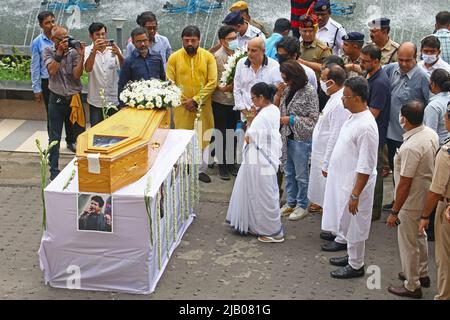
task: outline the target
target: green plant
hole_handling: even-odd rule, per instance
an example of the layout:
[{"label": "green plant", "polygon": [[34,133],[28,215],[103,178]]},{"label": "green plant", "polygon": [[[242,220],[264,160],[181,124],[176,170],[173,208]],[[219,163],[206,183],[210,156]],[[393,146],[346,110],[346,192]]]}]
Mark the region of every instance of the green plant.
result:
[{"label": "green plant", "polygon": [[16,48],[12,46],[13,55],[4,57],[0,61],[0,79],[7,80],[14,80],[25,81],[31,79],[30,69],[31,63],[31,59],[25,56]]}]

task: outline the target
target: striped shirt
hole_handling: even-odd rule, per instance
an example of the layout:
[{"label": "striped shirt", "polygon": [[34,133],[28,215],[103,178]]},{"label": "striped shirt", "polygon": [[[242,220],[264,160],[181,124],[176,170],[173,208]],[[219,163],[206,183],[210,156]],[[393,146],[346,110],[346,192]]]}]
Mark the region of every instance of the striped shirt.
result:
[{"label": "striped shirt", "polygon": [[296,29],[298,29],[299,25],[299,18],[306,13],[313,0],[291,0],[291,26]]}]

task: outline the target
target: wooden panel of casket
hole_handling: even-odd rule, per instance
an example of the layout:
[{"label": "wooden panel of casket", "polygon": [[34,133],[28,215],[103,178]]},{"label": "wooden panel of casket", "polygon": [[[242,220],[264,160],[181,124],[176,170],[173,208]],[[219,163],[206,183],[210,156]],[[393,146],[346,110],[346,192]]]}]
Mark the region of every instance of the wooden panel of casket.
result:
[{"label": "wooden panel of casket", "polygon": [[79,135],[77,139],[77,150],[78,180],[80,192],[111,193],[127,185],[136,181],[146,174],[153,164],[169,132],[166,114],[166,110],[139,110],[135,108],[125,108]]}]

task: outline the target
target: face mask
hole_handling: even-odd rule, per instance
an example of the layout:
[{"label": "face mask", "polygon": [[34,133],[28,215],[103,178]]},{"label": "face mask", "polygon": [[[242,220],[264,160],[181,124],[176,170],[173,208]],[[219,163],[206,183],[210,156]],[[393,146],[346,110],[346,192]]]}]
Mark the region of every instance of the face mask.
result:
[{"label": "face mask", "polygon": [[437,55],[430,55],[422,54],[422,58],[425,63],[428,64],[432,64],[436,62],[438,58]]},{"label": "face mask", "polygon": [[190,55],[195,54],[197,50],[196,48],[192,47],[185,47],[186,52]]},{"label": "face mask", "polygon": [[288,55],[278,55],[277,53],[277,57],[280,64],[288,60],[289,60],[289,59]]},{"label": "face mask", "polygon": [[326,84],[329,80],[326,81],[320,80],[320,86],[323,92],[327,94],[328,95],[327,93],[328,87]]},{"label": "face mask", "polygon": [[404,129],[405,126],[405,122],[401,120],[404,118],[400,113],[399,115],[399,120],[400,126]]},{"label": "face mask", "polygon": [[230,50],[235,51],[238,47],[238,40],[237,39],[230,41],[228,44]]}]

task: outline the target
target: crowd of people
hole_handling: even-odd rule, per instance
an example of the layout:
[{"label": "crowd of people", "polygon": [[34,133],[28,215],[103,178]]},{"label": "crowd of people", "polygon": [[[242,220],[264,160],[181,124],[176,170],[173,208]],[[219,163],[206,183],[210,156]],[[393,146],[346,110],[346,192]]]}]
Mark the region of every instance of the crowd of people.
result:
[{"label": "crowd of people", "polygon": [[[242,0],[233,4],[218,31],[218,43],[208,49],[200,47],[201,32],[197,26],[186,26],[181,33],[182,47],[173,53],[169,40],[158,32],[158,21],[151,11],[144,12],[137,17],[138,28],[132,30],[125,56],[113,41],[107,39],[107,26],[98,22],[90,24],[89,33],[93,43],[89,46],[69,38],[66,27],[56,25],[52,12],[41,12],[38,17],[43,33],[32,42],[32,80],[36,99],[44,102],[47,110],[49,140],[60,142],[64,123],[68,148],[74,151],[76,138],[86,125],[79,96],[82,88],[80,78],[84,70],[89,76],[88,97],[91,127],[101,121],[103,102],[124,107],[117,97],[129,81],[154,78],[171,80],[183,90],[182,106],[173,111],[171,122],[175,129],[193,129],[196,113],[200,110],[203,159],[198,179],[205,183],[212,182],[205,169],[216,159],[221,180],[230,180],[230,175],[237,176],[226,218],[230,225],[243,234],[253,234],[263,243],[284,242],[283,216],[294,222],[314,212],[322,214],[321,238],[328,241],[321,250],[332,252],[347,250],[346,256],[330,258],[330,264],[340,267],[330,276],[343,279],[365,276],[365,242],[369,237],[371,222],[380,219],[383,210],[388,212],[387,226],[397,228],[401,265],[399,277],[403,282],[400,287],[389,287],[389,292],[400,296],[421,298],[423,287],[430,287],[427,240],[435,240],[437,273],[437,299],[450,299],[450,117],[450,11],[437,13],[434,29],[430,25],[430,35],[420,40],[419,46],[411,42],[398,44],[390,38],[390,19],[382,17],[369,21],[370,40],[357,30],[349,32],[331,17],[330,1],[291,0],[291,19],[278,18],[270,35],[262,23],[251,18],[248,4]],[[228,60],[238,48],[246,51],[248,55],[237,63],[233,83],[221,85],[220,80]],[[383,177],[393,171],[394,201],[383,206]],[[50,151],[51,180],[58,175],[59,144]],[[285,185],[286,203],[282,205],[283,185]],[[235,139],[242,136],[242,147]]]}]

